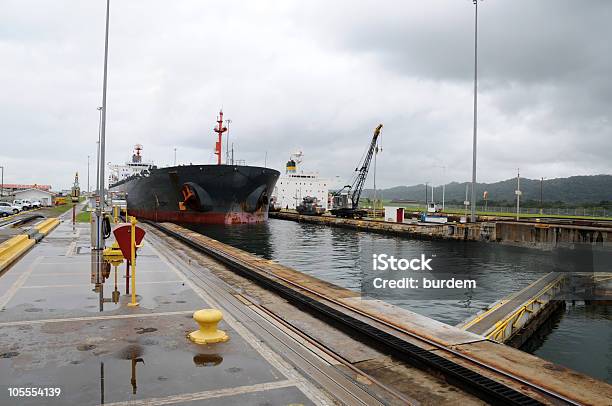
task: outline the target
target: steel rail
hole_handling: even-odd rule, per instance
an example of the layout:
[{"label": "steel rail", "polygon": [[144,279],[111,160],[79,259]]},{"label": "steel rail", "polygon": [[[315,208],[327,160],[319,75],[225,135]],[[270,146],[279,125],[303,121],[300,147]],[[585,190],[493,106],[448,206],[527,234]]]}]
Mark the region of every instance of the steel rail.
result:
[{"label": "steel rail", "polygon": [[[310,306],[331,317],[337,319],[355,329],[380,340],[382,335],[388,336],[384,341],[388,345],[408,355],[414,355],[417,350],[431,354],[430,358],[439,357],[441,362],[429,362],[421,356],[416,357],[418,361],[424,361],[428,366],[440,369],[462,382],[500,401],[504,401],[509,404],[540,404],[542,403],[500,383],[438,355],[406,342],[380,330],[378,335],[367,331],[367,324],[355,319],[352,324],[336,310],[299,292],[290,293],[288,288],[275,281],[263,278],[253,273],[252,268],[256,270],[343,308],[384,325],[475,365],[527,386],[540,392],[545,395],[572,405],[581,405],[575,401],[551,390],[526,380],[511,373],[497,368],[410,331],[406,330],[399,325],[380,319],[358,309],[322,294],[253,264],[247,264],[242,260],[213,248],[199,244],[181,234],[169,229],[161,224],[145,221],[169,235],[204,253],[214,257],[232,268],[237,268],[249,276],[293,299]],[[415,347],[410,350],[403,349],[399,341],[408,346]],[[517,394],[521,396],[521,401],[515,401],[508,397],[513,397]],[[478,377],[488,381],[483,384],[475,382]],[[492,389],[492,385],[502,387]],[[356,325],[363,324],[363,329]],[[497,394],[496,389],[502,391]],[[446,365],[437,365],[441,363]]]},{"label": "steel rail", "polygon": [[[201,283],[205,285],[209,294],[212,290],[224,301],[226,305],[233,307],[235,312],[239,312],[277,340],[283,342],[282,338],[268,327],[264,325],[249,313],[239,308],[236,304],[224,297],[222,288],[214,285],[211,281],[196,274],[193,270],[189,269],[189,273]],[[340,361],[339,356],[314,341],[262,306],[252,302],[242,295],[244,299],[249,301],[256,308],[262,312],[270,316],[278,323],[296,333],[306,340],[331,357]],[[338,381],[326,371],[314,364],[289,346],[285,347],[306,363],[317,370],[321,374],[325,376],[348,396],[353,398],[357,402],[361,404],[368,405],[355,394],[347,390],[342,383]],[[400,394],[371,377],[367,374],[351,365],[351,369],[357,372],[379,386],[390,394],[395,396],[403,402],[410,405],[415,404]],[[384,405],[382,401],[365,386],[360,388],[378,401],[380,405]],[[174,252],[168,251],[165,254],[179,258]],[[266,323],[282,331],[269,320]],[[201,289],[204,287],[192,280],[193,283]],[[254,312],[261,320],[262,316],[258,312]],[[282,333],[288,335],[287,331]],[[345,359],[343,363],[348,363]],[[219,300],[219,297],[214,300]],[[345,376],[347,375],[340,371]]]}]

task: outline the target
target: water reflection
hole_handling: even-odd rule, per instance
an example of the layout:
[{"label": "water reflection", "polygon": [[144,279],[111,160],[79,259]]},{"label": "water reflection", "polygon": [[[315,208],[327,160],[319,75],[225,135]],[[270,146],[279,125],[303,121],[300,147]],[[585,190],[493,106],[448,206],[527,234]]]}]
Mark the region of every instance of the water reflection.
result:
[{"label": "water reflection", "polygon": [[[555,261],[551,259],[551,252],[496,244],[449,241],[424,241],[345,229],[271,219],[267,225],[240,227],[200,227],[197,231],[231,245],[347,288],[357,290],[361,288],[360,256],[369,246],[381,247],[404,257],[413,257],[422,253],[435,253],[442,265],[458,272],[472,272],[488,284],[490,288],[477,296],[468,292],[460,299],[448,300],[443,298],[427,300],[407,297],[396,303],[416,312],[448,324],[455,325],[500,299],[527,286],[544,274],[555,270]],[[549,327],[550,336],[529,343],[526,348],[545,359],[559,363],[611,382],[612,368],[612,306],[587,306],[578,304],[555,318]]]},{"label": "water reflection", "polygon": [[504,296],[523,288],[543,274],[552,270],[549,254],[537,250],[483,243],[447,241],[424,241],[312,224],[270,219],[269,223],[226,227],[205,225],[191,227],[196,231],[267,259],[271,259],[296,269],[349,289],[360,290],[362,278],[361,262],[365,252],[373,248],[407,258],[419,256],[423,253],[436,255],[438,267],[446,272],[473,274],[489,288],[476,294],[468,292],[459,298],[449,299],[444,297],[424,298],[408,294],[395,303],[449,324],[456,324]]},{"label": "water reflection", "polygon": [[202,225],[196,224],[186,225],[189,229],[218,240],[222,240],[228,238],[233,241],[234,246],[248,251],[247,247],[256,250],[263,258],[272,258],[274,254],[273,246],[270,242],[271,231],[269,227],[268,223],[259,223],[257,224],[238,224],[227,227],[223,225],[209,224]]},{"label": "water reflection", "polygon": [[136,367],[137,363],[141,362],[144,366],[144,359],[140,357],[133,357],[131,360],[131,380],[130,380],[132,387],[132,393],[135,394],[137,393],[137,384],[136,371]]},{"label": "water reflection", "polygon": [[196,367],[207,367],[216,366],[222,363],[223,357],[218,354],[207,354],[201,353],[193,356],[193,361]]}]

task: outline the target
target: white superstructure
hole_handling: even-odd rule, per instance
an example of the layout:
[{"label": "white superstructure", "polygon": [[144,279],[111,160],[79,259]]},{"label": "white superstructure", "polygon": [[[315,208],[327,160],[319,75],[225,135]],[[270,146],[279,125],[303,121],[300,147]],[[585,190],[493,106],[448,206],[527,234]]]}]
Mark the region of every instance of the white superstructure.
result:
[{"label": "white superstructure", "polygon": [[278,179],[273,195],[275,199],[275,206],[284,209],[295,209],[302,201],[303,197],[313,197],[317,198],[322,208],[328,209],[328,201],[329,181],[320,177],[318,173],[314,172],[303,172],[300,166],[302,162],[303,154],[300,150],[291,155],[289,160],[286,165],[286,171]]},{"label": "white superstructure", "polygon": [[109,179],[109,184],[111,185],[117,182],[125,179],[129,177],[140,173],[144,170],[148,170],[154,167],[154,162],[143,162],[140,152],[143,149],[141,144],[135,145],[135,153],[133,154],[131,162],[126,162],[124,165],[110,164],[108,166],[110,170]]}]

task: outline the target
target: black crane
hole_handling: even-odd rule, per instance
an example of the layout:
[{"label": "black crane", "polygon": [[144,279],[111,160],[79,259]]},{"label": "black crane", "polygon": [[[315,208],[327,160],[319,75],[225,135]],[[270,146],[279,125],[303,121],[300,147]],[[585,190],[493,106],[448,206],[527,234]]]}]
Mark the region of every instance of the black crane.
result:
[{"label": "black crane", "polygon": [[358,167],[355,169],[356,175],[351,185],[347,185],[338,191],[333,196],[333,207],[330,211],[332,215],[340,217],[351,218],[361,218],[367,215],[367,211],[359,208],[359,199],[366,181],[372,157],[375,151],[379,136],[383,125],[379,124],[375,129],[370,145],[364,156],[363,161],[360,161]]}]

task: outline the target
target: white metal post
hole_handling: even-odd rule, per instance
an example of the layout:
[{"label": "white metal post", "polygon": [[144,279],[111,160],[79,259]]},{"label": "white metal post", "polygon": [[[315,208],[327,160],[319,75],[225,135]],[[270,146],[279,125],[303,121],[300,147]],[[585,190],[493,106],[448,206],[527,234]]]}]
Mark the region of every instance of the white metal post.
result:
[{"label": "white metal post", "polygon": [[517,188],[516,193],[515,191],[517,197],[516,214],[516,220],[519,221],[520,209],[520,197],[522,193],[520,190],[520,170],[517,170]]},{"label": "white metal post", "polygon": [[476,197],[475,193],[476,179],[477,146],[477,54],[478,12],[478,0],[473,0],[475,7],[474,32],[474,85],[473,128],[473,151],[472,174],[471,206],[471,222],[476,222]]},{"label": "white metal post", "polygon": [[97,230],[96,249],[104,249],[104,241],[102,227],[102,221],[105,204],[105,142],[107,95],[107,80],[108,58],[109,19],[110,0],[107,0],[106,9],[105,38],[104,64],[103,77],[103,92],[101,114],[100,148],[99,157],[98,177],[99,189],[99,203],[96,209],[97,225]]}]

